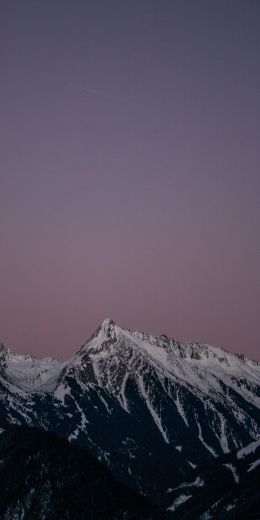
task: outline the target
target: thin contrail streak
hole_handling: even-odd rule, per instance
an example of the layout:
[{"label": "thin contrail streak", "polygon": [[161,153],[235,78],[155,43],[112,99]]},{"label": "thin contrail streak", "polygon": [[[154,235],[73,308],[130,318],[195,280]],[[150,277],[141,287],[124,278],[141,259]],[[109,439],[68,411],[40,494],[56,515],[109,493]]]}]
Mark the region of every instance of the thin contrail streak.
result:
[{"label": "thin contrail streak", "polygon": [[92,96],[90,95],[95,96],[122,102],[136,105],[136,103],[129,99],[111,94],[111,93],[97,89],[86,87],[82,85],[71,82],[67,84],[69,88],[73,88],[78,90],[87,95]]}]

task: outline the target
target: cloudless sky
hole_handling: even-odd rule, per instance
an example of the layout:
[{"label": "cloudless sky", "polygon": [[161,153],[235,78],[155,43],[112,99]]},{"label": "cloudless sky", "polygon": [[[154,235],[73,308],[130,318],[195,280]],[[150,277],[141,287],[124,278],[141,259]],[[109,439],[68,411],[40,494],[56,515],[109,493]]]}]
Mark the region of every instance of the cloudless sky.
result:
[{"label": "cloudless sky", "polygon": [[2,0],[0,22],[0,338],[18,352],[69,357],[86,339],[104,318],[111,317],[120,325],[156,334],[164,333],[179,339],[200,340],[259,359],[260,253],[260,0],[91,0]]}]

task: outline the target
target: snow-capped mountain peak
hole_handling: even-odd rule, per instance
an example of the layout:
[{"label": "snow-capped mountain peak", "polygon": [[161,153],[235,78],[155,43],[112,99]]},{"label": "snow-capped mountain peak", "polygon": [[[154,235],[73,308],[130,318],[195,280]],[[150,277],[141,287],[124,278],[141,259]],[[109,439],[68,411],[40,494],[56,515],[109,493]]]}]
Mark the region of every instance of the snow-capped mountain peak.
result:
[{"label": "snow-capped mountain peak", "polygon": [[108,318],[103,321],[101,325],[97,328],[95,332],[87,341],[80,350],[83,351],[89,347],[93,347],[93,345],[102,347],[103,345],[104,347],[109,343],[114,344],[118,338],[117,334],[119,330],[115,323],[112,319]]},{"label": "snow-capped mountain peak", "polygon": [[[127,482],[143,491],[154,491],[159,484],[165,490],[202,460],[211,460],[219,455],[242,448],[259,437],[260,429],[260,364],[245,358],[208,345],[190,342],[182,343],[163,335],[157,337],[138,331],[120,328],[112,319],[106,319],[73,357],[64,363],[48,358],[41,361],[29,356],[16,355],[2,347],[3,354],[0,358],[0,427],[5,428],[8,423],[25,424],[50,428],[71,441],[87,447]],[[152,485],[150,472],[157,475]],[[173,467],[179,467],[179,472],[173,473]]]}]

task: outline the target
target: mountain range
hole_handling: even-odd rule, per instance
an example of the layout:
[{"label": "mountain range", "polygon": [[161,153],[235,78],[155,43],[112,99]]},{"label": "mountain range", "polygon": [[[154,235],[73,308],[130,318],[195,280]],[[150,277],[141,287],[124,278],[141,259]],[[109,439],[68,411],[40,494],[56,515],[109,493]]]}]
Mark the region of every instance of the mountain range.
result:
[{"label": "mountain range", "polygon": [[[46,430],[66,439],[72,444],[85,449],[108,468],[115,477],[135,491],[146,495],[153,501],[176,514],[184,508],[188,516],[191,503],[195,512],[203,489],[210,489],[210,475],[214,473],[222,475],[223,470],[231,486],[233,472],[227,467],[235,464],[228,459],[237,456],[238,451],[260,439],[260,363],[247,359],[243,354],[232,354],[222,349],[199,343],[181,343],[164,335],[157,337],[140,332],[121,328],[110,319],[106,319],[70,360],[63,362],[50,358],[40,360],[28,355],[24,356],[16,354],[2,344],[0,350],[0,429],[7,430],[12,426],[25,426]],[[244,475],[252,477],[252,472],[241,470]],[[198,486],[189,485],[195,481],[204,483]],[[208,491],[213,501],[217,495]],[[190,497],[182,501],[181,494]],[[247,480],[241,477],[239,485]],[[230,507],[233,499],[227,503]]]}]

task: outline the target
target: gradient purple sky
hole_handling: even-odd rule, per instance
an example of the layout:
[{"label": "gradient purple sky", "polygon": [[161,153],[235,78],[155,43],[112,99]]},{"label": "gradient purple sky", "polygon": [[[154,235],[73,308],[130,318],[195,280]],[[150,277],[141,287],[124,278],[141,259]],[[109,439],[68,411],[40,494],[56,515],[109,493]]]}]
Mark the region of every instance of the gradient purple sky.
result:
[{"label": "gradient purple sky", "polygon": [[0,169],[0,338],[18,352],[69,357],[105,317],[112,317],[119,325],[157,334],[165,333],[180,339],[200,340],[259,359],[260,251],[260,0],[124,0],[2,0],[0,20],[0,120],[1,142]]}]

